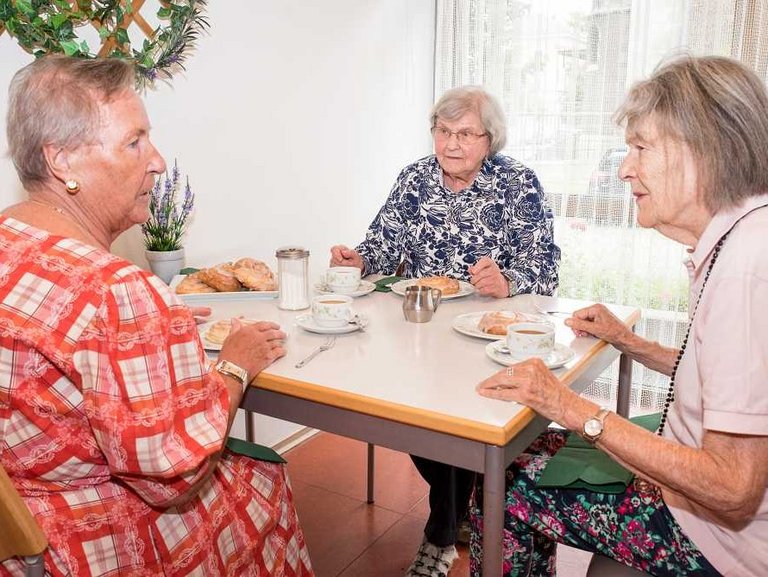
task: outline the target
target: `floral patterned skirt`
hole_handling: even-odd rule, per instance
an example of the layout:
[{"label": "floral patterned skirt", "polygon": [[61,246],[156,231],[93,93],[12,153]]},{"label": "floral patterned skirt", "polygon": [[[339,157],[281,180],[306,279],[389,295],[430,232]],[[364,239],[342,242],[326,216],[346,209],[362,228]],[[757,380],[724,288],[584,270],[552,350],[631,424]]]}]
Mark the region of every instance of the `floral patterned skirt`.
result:
[{"label": "floral patterned skirt", "polygon": [[[555,554],[557,542],[588,551],[595,551],[654,576],[719,576],[717,572],[693,543],[687,538],[662,500],[660,492],[652,485],[642,482],[631,483],[623,494],[606,494],[577,489],[541,489],[536,487],[536,482],[548,460],[565,443],[567,432],[549,430],[542,435],[507,469],[503,547],[503,567],[505,576],[554,576],[556,572]],[[482,484],[478,483],[471,512],[470,572],[473,577],[479,577],[482,572]]]}]

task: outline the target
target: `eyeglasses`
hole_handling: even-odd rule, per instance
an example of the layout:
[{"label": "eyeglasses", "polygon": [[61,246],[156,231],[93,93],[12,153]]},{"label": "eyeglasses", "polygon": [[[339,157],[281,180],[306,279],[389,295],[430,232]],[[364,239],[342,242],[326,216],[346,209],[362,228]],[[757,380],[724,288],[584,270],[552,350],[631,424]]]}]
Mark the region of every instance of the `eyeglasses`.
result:
[{"label": "eyeglasses", "polygon": [[452,131],[443,126],[433,126],[431,131],[435,139],[444,141],[449,140],[451,136],[455,135],[459,144],[464,145],[470,145],[474,144],[481,138],[488,136],[488,134],[486,133],[477,134],[467,130]]}]

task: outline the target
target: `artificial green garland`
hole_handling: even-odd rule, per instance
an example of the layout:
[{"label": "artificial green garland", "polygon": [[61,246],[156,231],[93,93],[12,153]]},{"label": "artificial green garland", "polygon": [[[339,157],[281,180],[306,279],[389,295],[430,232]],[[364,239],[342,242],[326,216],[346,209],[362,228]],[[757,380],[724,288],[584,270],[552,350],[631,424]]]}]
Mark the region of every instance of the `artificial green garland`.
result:
[{"label": "artificial green garland", "polygon": [[24,49],[37,57],[51,53],[62,53],[76,57],[93,58],[98,55],[92,52],[86,41],[78,38],[77,30],[80,26],[96,24],[102,44],[112,46],[106,56],[131,59],[135,63],[137,74],[137,85],[142,88],[152,84],[159,77],[170,78],[177,67],[182,68],[186,56],[202,30],[208,27],[208,21],[202,13],[207,0],[178,0],[162,1],[156,16],[166,24],[158,27],[151,38],[146,38],[139,48],[131,46],[127,30],[133,11],[133,0],[79,0],[72,2],[65,0],[0,0],[0,30],[4,27]]}]

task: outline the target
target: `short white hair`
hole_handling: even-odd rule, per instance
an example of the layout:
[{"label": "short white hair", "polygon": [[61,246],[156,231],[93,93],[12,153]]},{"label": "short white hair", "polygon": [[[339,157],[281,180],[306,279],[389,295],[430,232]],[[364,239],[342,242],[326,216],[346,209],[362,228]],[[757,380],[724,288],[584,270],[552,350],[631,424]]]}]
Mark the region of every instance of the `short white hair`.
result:
[{"label": "short white hair", "polygon": [[451,89],[445,92],[432,109],[431,118],[431,127],[434,128],[438,118],[449,120],[454,120],[471,110],[476,111],[480,117],[485,131],[489,136],[491,156],[502,150],[506,144],[506,119],[503,111],[497,100],[482,87],[469,85]]}]

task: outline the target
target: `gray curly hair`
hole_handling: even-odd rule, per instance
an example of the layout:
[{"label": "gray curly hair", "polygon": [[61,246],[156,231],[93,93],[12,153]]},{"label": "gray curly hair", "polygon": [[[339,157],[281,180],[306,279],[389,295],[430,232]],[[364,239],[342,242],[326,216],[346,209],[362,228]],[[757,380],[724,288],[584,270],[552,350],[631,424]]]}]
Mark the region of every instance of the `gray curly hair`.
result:
[{"label": "gray curly hair", "polygon": [[491,155],[498,153],[506,145],[506,120],[503,110],[497,100],[482,87],[469,85],[455,88],[446,91],[434,106],[431,115],[431,127],[434,128],[438,118],[449,120],[454,120],[471,110],[476,111],[480,116],[485,132],[489,135]]}]

